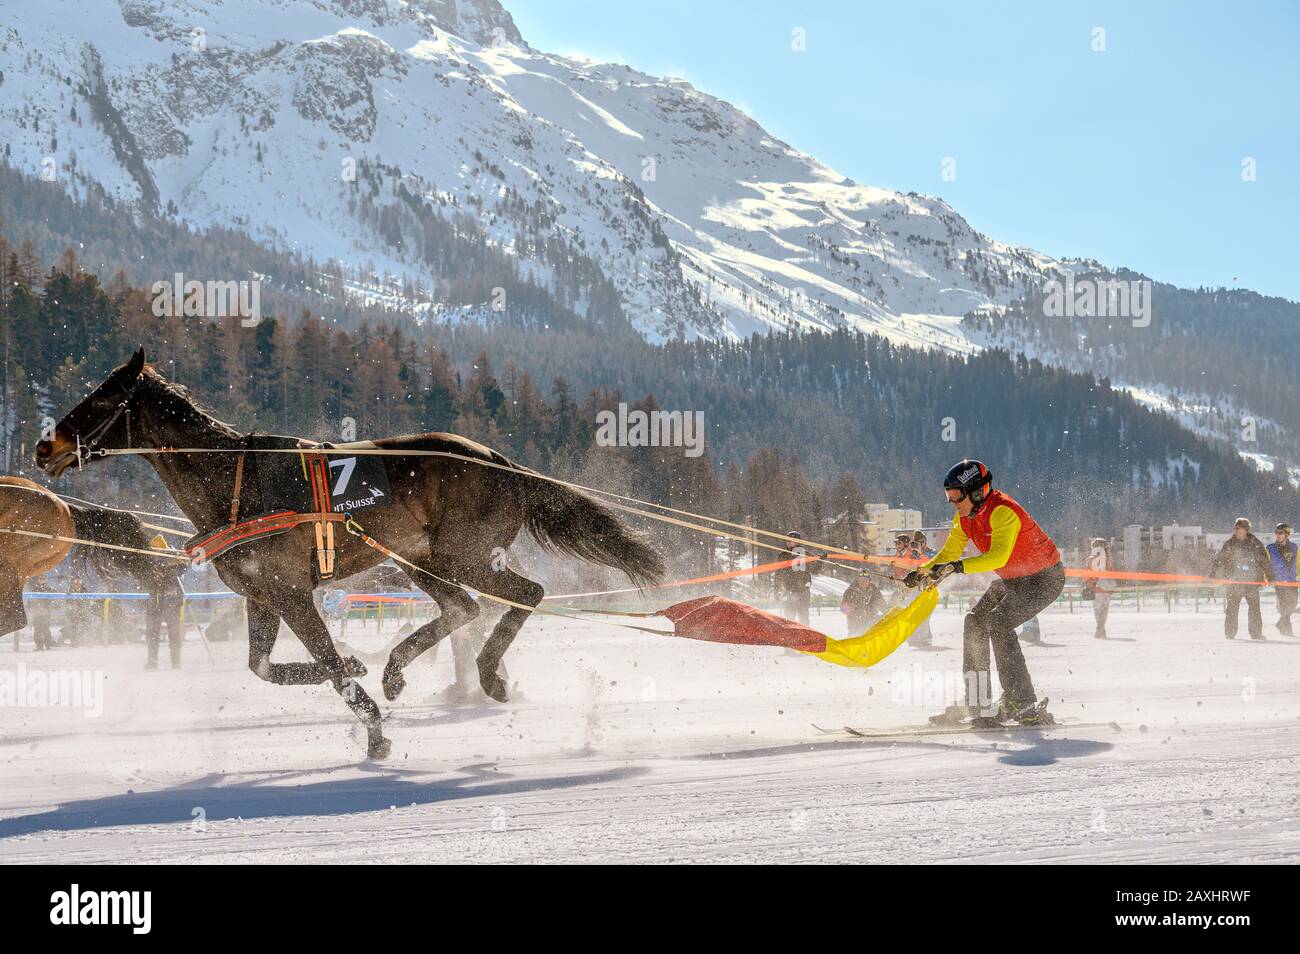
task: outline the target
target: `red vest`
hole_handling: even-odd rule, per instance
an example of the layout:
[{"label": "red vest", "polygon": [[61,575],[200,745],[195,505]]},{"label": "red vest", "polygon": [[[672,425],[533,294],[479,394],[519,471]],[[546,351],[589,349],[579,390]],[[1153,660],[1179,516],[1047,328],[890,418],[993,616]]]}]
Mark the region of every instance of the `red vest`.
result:
[{"label": "red vest", "polygon": [[1020,521],[1019,533],[1008,562],[994,572],[1005,579],[1027,576],[1061,563],[1061,557],[1053,541],[1015,500],[998,490],[991,490],[979,510],[970,517],[959,517],[963,532],[981,553],[988,552],[992,542],[991,515],[998,506],[1006,506],[1014,512]]}]

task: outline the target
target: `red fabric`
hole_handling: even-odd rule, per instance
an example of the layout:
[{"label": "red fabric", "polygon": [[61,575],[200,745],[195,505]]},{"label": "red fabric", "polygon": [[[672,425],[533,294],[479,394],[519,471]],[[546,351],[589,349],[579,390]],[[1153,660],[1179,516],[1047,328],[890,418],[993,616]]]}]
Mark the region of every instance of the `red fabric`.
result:
[{"label": "red fabric", "polygon": [[1053,541],[1014,499],[998,490],[991,490],[979,511],[970,517],[959,517],[962,528],[968,538],[982,554],[988,551],[992,542],[991,515],[998,506],[1008,506],[1020,520],[1020,529],[1010,557],[1006,564],[995,571],[999,576],[1007,579],[1027,576],[1060,563],[1061,556]]},{"label": "red fabric", "polygon": [[763,645],[778,646],[809,652],[822,652],[826,650],[827,636],[801,624],[722,597],[707,596],[675,604],[656,613],[674,621],[676,636],[706,641],[747,645]]}]

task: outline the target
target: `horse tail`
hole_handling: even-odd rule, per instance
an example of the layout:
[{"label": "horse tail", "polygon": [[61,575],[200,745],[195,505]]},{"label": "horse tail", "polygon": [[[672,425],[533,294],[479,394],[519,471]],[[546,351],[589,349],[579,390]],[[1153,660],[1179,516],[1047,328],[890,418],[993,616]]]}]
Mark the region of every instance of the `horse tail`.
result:
[{"label": "horse tail", "polygon": [[636,532],[624,525],[611,509],[584,493],[536,475],[524,467],[515,464],[516,474],[512,478],[525,510],[525,524],[531,536],[546,548],[620,570],[639,587],[660,581],[664,572],[663,558]]},{"label": "horse tail", "polygon": [[[70,555],[80,567],[90,566],[100,576],[113,581],[134,578],[146,591],[153,592],[179,586],[174,569],[165,565],[162,559],[145,554],[85,544],[75,544]],[[139,519],[129,512],[93,506],[85,506],[69,503],[76,537],[89,542],[145,550],[150,549],[150,535]]]}]

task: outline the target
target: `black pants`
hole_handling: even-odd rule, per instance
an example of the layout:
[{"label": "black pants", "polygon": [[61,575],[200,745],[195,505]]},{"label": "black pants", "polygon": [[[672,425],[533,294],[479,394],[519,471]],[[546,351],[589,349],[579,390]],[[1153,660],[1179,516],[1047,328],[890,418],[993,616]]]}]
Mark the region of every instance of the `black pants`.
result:
[{"label": "black pants", "polygon": [[810,591],[785,592],[782,599],[782,611],[786,616],[805,625],[809,625],[810,615]]},{"label": "black pants", "polygon": [[1297,598],[1300,593],[1297,588],[1293,586],[1279,586],[1275,588],[1277,596],[1277,606],[1279,614],[1279,629],[1288,636],[1293,633],[1290,618],[1297,606]]},{"label": "black pants", "polygon": [[157,663],[163,625],[167,627],[171,665],[175,668],[180,668],[184,633],[181,621],[181,599],[170,594],[161,594],[155,593],[150,596],[146,610],[146,637],[147,663],[153,666]]},{"label": "black pants", "polygon": [[[1017,703],[1030,704],[1037,701],[1031,678],[1015,632],[1016,628],[1032,619],[1054,602],[1064,589],[1065,573],[1061,563],[1028,576],[995,581],[965,617],[964,633],[963,668],[968,693],[975,695],[985,686],[991,690],[990,645],[1003,691],[1009,699]],[[968,705],[985,705],[988,700],[968,698]]]},{"label": "black pants", "polygon": [[1248,608],[1248,627],[1251,638],[1263,639],[1263,628],[1260,601],[1260,587],[1247,585],[1231,585],[1227,587],[1225,598],[1225,635],[1231,638],[1237,635],[1240,604],[1244,597]]}]

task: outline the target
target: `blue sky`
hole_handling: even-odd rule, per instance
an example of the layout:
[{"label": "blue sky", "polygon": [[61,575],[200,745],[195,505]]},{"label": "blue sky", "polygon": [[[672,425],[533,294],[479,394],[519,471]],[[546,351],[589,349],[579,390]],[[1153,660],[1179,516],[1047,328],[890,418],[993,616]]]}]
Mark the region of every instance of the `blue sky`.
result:
[{"label": "blue sky", "polygon": [[[981,232],[1059,256],[1091,257],[1183,286],[1237,286],[1300,300],[1300,0],[1251,3],[957,3],[718,0],[503,0],[527,40],[538,49],[624,63],[649,73],[684,76],[700,89],[742,106],[773,134],[861,182],[944,197]],[[791,51],[792,30],[805,29],[806,51]],[[956,159],[956,181],[942,179],[944,157]],[[1242,181],[1242,161],[1255,159],[1256,181]],[[1105,52],[1093,52],[1093,29],[1105,29]]]}]

